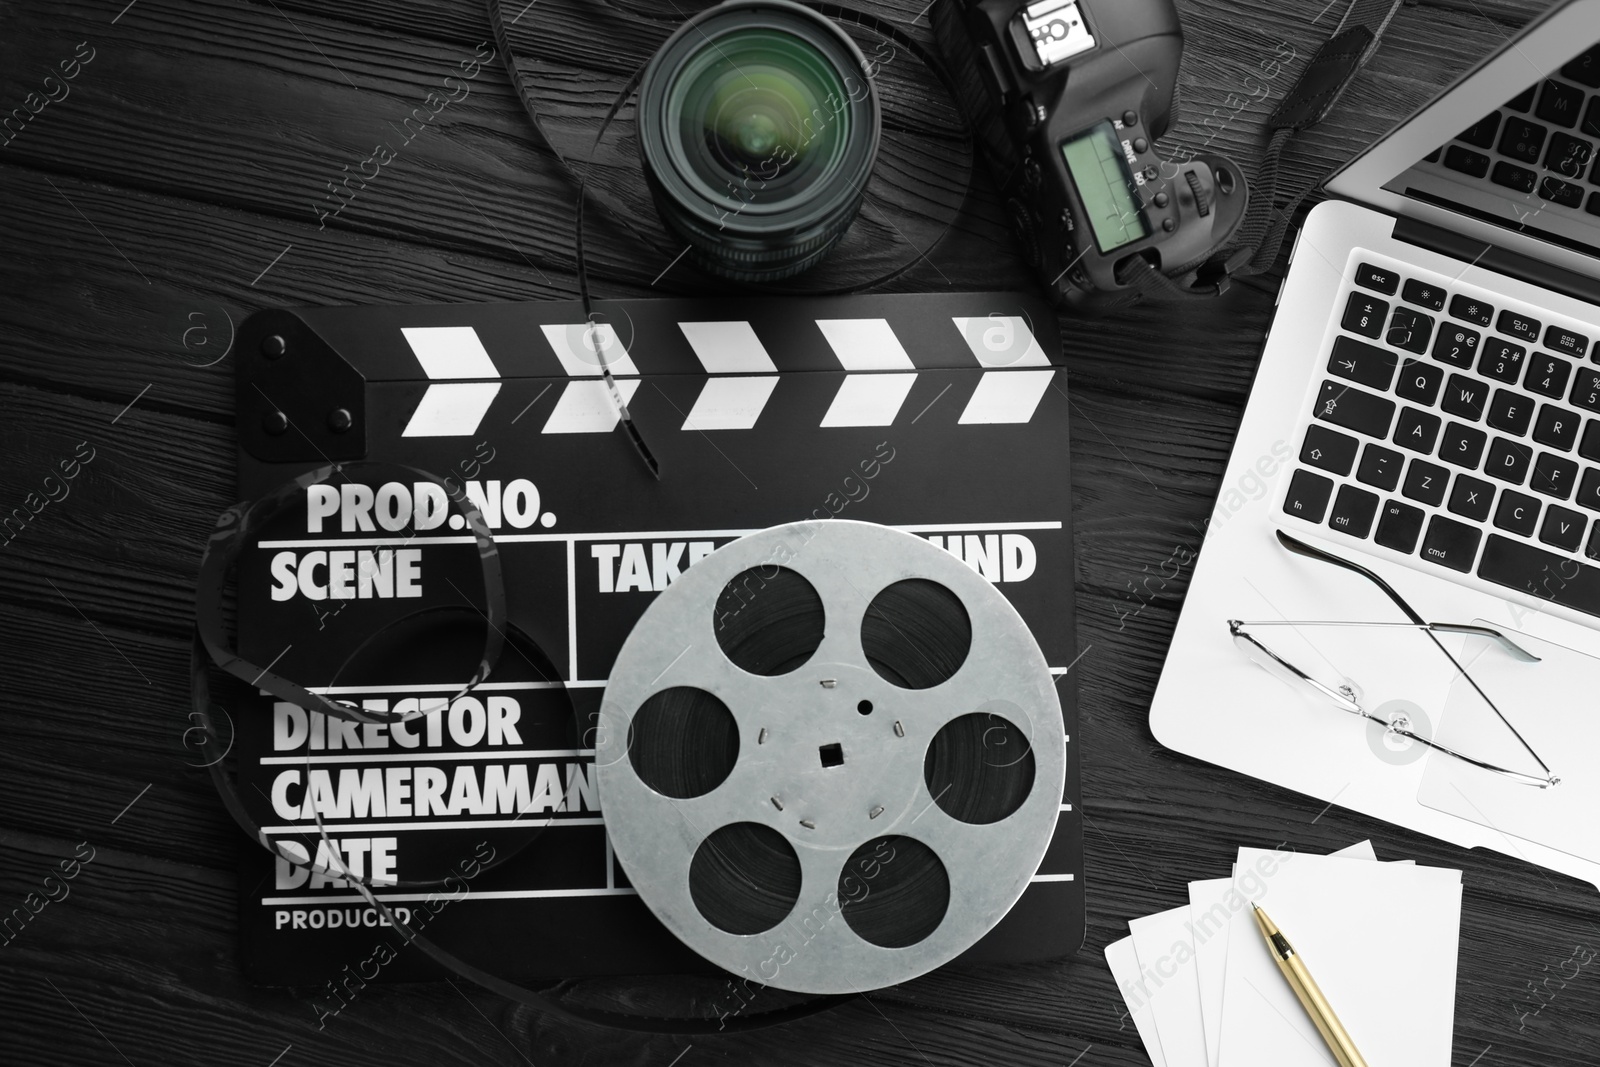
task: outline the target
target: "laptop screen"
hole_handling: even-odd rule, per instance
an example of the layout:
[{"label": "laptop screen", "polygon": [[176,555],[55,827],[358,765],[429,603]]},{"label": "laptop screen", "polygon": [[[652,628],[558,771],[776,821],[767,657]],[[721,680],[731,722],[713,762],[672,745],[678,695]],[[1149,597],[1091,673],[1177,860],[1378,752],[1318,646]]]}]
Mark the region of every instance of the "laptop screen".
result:
[{"label": "laptop screen", "polygon": [[1525,233],[1581,253],[1600,257],[1600,42],[1509,95],[1505,102],[1438,145],[1384,187],[1392,192]]},{"label": "laptop screen", "polygon": [[[1518,32],[1480,17],[1494,32],[1493,53],[1331,177],[1325,186],[1329,193],[1412,218],[1594,277],[1600,277],[1600,0],[1560,0]],[[1404,89],[1407,80],[1397,79],[1394,89]]]}]

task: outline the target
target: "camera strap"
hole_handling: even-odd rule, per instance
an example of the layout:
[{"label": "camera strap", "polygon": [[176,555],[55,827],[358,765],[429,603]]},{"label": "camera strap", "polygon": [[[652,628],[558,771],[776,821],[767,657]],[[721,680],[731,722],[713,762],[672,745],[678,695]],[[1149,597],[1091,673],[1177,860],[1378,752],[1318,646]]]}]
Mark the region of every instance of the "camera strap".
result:
[{"label": "camera strap", "polygon": [[[1320,177],[1290,190],[1279,206],[1281,159],[1295,134],[1316,124],[1331,111],[1357,73],[1375,53],[1381,36],[1404,0],[1352,0],[1344,16],[1301,73],[1296,83],[1266,120],[1269,137],[1247,212],[1233,243],[1194,268],[1179,268],[1178,279],[1163,273],[1141,257],[1135,257],[1120,280],[1145,297],[1155,300],[1215,296],[1226,289],[1231,278],[1263,273],[1274,265],[1290,222],[1305,199],[1322,183]],[[1184,285],[1183,277],[1193,277],[1199,285]]]}]

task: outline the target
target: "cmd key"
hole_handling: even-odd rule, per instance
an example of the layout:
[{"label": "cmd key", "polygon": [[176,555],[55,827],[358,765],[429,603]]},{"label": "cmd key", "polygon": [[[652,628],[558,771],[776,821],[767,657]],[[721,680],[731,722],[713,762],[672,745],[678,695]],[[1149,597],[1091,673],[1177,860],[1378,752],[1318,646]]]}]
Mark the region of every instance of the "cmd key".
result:
[{"label": "cmd key", "polygon": [[1325,379],[1321,387],[1313,414],[1319,419],[1381,439],[1386,438],[1396,407],[1396,402],[1367,393],[1348,384]]},{"label": "cmd key", "polygon": [[1477,574],[1487,581],[1591,615],[1600,616],[1600,568],[1580,563],[1568,556],[1556,554],[1497,534],[1489,534]]},{"label": "cmd key", "polygon": [[1422,558],[1457,571],[1466,572],[1470,570],[1481,534],[1478,528],[1436,514],[1430,522],[1421,552]]}]

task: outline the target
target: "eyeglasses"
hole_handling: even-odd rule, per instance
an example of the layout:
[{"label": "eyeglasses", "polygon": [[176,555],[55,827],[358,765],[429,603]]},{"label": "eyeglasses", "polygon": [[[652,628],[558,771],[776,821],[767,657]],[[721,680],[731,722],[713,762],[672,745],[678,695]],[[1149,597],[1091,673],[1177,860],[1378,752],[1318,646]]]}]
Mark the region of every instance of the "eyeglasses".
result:
[{"label": "eyeglasses", "polygon": [[[1419,742],[1439,752],[1482,769],[1540,789],[1555,786],[1560,781],[1466,669],[1438,638],[1439,633],[1474,635],[1492,641],[1516,660],[1529,663],[1539,662],[1539,658],[1496,629],[1480,625],[1427,622],[1387,582],[1367,568],[1300,541],[1281,531],[1276,531],[1279,542],[1290,552],[1359,574],[1377,586],[1406,615],[1406,622],[1289,621],[1283,620],[1258,621],[1226,620],[1235,644],[1256,663],[1292,686],[1308,689],[1340,711],[1356,715],[1383,726],[1388,733]],[[1414,731],[1410,718],[1401,712],[1387,718],[1366,709],[1354,687],[1346,682],[1333,687],[1323,683],[1272,650],[1247,630],[1271,626],[1342,626],[1415,629],[1423,632],[1478,694],[1543,771],[1542,776],[1517,771],[1458,752]]]}]

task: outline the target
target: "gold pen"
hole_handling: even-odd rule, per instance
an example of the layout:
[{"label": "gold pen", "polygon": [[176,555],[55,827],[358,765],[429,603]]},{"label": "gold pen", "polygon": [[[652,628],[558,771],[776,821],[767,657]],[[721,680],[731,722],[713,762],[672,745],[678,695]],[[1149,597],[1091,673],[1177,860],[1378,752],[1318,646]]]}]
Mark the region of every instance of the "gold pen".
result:
[{"label": "gold pen", "polygon": [[1366,1062],[1292,945],[1263,909],[1252,903],[1255,917],[1274,960],[1302,1006],[1341,1067],[1367,1067]]}]

